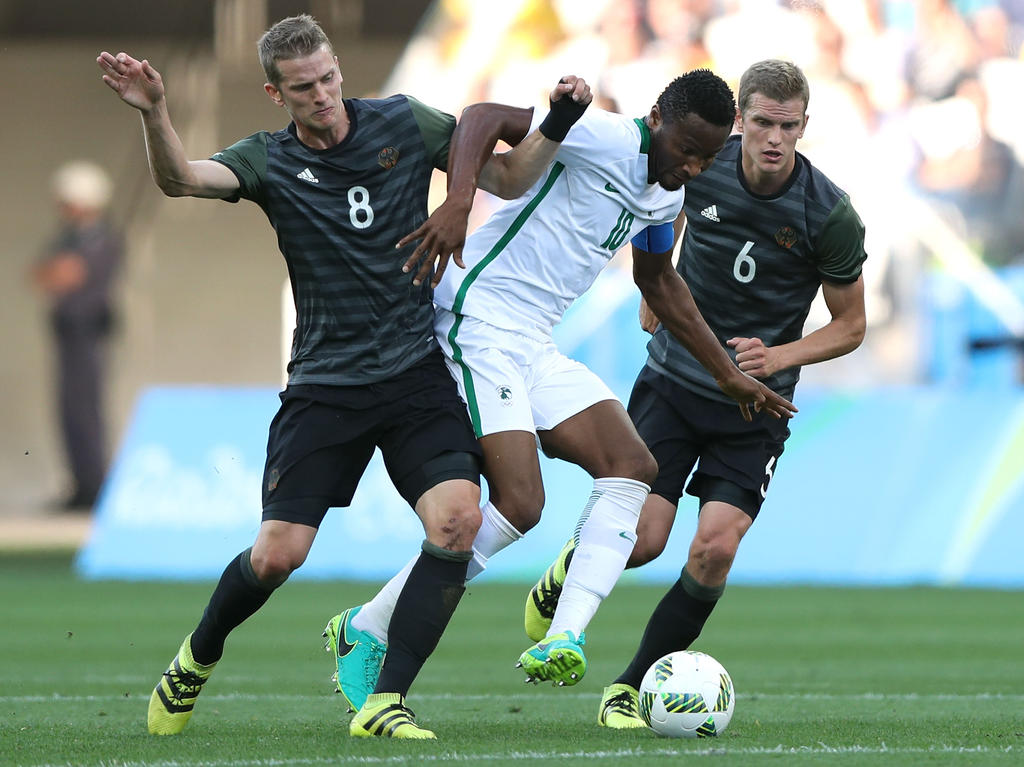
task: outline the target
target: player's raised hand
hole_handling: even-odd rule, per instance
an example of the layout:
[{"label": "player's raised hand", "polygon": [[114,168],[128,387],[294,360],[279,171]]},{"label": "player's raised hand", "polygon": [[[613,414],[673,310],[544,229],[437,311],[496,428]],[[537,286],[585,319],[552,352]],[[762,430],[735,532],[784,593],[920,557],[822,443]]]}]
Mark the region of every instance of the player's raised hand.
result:
[{"label": "player's raised hand", "polygon": [[549,95],[549,112],[537,129],[545,137],[556,142],[563,141],[569,130],[582,115],[593,99],[589,86],[583,79],[573,75],[563,76]]},{"label": "player's raised hand", "polygon": [[437,208],[421,226],[401,239],[395,246],[399,248],[418,240],[418,244],[402,267],[404,273],[417,269],[413,279],[413,284],[418,286],[434,271],[431,287],[436,288],[445,272],[449,259],[453,259],[460,268],[465,268],[462,255],[467,229],[468,209],[454,202],[449,198]]},{"label": "player's raised hand", "polygon": [[[565,98],[585,108],[592,102],[593,98],[590,87],[583,78],[572,75],[563,76],[549,95],[549,100],[553,103]],[[581,115],[583,110],[580,110]]]},{"label": "player's raised hand", "polygon": [[159,104],[165,97],[165,91],[160,73],[149,64],[148,60],[137,60],[124,52],[114,55],[104,51],[97,57],[97,63],[103,73],[102,79],[123,101],[140,110],[147,111]]}]

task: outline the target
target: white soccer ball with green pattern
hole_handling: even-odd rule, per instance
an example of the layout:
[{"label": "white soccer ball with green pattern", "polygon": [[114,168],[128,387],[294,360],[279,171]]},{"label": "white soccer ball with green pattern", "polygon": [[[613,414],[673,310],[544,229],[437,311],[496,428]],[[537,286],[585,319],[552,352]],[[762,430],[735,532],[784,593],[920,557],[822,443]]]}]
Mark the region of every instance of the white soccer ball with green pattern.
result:
[{"label": "white soccer ball with green pattern", "polygon": [[687,738],[714,737],[722,734],[730,722],[735,707],[735,695],[731,677],[718,661],[706,653],[691,651],[676,651],[665,656],[652,665],[643,678],[639,692],[639,705],[641,716],[655,732],[666,737]]}]

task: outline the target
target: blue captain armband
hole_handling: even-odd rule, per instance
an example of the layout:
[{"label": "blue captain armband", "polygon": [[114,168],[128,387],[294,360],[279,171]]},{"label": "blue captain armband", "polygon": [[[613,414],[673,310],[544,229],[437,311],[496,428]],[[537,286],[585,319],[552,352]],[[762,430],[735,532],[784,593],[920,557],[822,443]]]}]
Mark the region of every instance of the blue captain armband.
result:
[{"label": "blue captain armband", "polygon": [[631,239],[632,244],[639,249],[651,253],[663,253],[672,249],[674,242],[674,231],[672,222],[668,222],[647,227]]}]

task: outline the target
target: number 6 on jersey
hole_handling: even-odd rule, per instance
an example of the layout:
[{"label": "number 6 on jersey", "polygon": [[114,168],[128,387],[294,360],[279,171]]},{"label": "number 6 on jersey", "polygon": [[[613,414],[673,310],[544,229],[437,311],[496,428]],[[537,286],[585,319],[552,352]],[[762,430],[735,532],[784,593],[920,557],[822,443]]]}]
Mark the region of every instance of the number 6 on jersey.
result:
[{"label": "number 6 on jersey", "polygon": [[747,241],[744,246],[738,254],[734,263],[733,274],[736,280],[742,283],[748,283],[752,281],[756,272],[756,263],[753,258],[749,254],[754,245],[754,241]]}]

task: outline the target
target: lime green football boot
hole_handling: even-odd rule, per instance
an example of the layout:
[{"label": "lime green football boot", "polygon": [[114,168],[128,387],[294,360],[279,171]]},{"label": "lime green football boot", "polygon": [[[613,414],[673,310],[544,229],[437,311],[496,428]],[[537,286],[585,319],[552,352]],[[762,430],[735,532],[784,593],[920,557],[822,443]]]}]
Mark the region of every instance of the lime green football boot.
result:
[{"label": "lime green football boot", "polygon": [[640,715],[638,690],[629,685],[618,682],[605,688],[602,695],[598,717],[598,723],[602,726],[614,729],[623,729],[646,728],[647,725]]},{"label": "lime green football boot", "polygon": [[578,638],[569,631],[547,637],[522,653],[516,666],[523,669],[527,675],[527,682],[551,681],[557,686],[570,686],[580,682],[586,671],[587,661],[582,648],[586,640],[582,632]]},{"label": "lime green football boot", "polygon": [[151,695],[147,717],[148,731],[155,735],[170,735],[182,732],[192,715],[194,706],[202,687],[209,677],[217,663],[206,665],[198,664],[192,657],[190,643],[191,633],[184,640],[178,652]]},{"label": "lime green football boot", "polygon": [[336,685],[336,691],[342,693],[349,705],[351,711],[359,711],[375,688],[388,646],[369,633],[354,628],[350,623],[362,606],[358,606],[346,610],[329,621],[322,635],[327,640],[323,648],[334,656],[336,663],[336,670],[332,678]]},{"label": "lime green football boot", "polygon": [[548,568],[540,579],[529,592],[525,608],[525,630],[528,637],[535,642],[539,642],[547,635],[561,594],[567,571],[576,546],[574,539],[570,539],[564,546],[553,563]]},{"label": "lime green football boot", "polygon": [[405,704],[403,696],[398,693],[375,693],[368,696],[365,703],[351,720],[349,730],[351,737],[369,737],[374,736],[401,739],[435,739],[435,733],[416,724],[414,713]]}]

